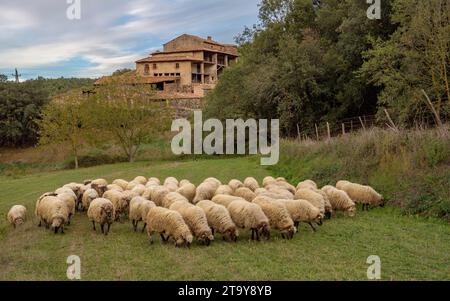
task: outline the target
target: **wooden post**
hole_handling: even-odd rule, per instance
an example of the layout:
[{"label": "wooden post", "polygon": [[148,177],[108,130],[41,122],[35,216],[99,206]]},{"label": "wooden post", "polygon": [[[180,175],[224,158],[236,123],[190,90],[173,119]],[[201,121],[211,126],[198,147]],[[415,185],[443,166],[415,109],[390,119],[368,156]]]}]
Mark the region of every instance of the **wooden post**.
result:
[{"label": "wooden post", "polygon": [[301,137],[300,128],[298,124],[297,125],[297,129],[298,139],[301,143]]},{"label": "wooden post", "polygon": [[346,133],[345,127],[345,123],[342,123],[342,134],[345,135]]},{"label": "wooden post", "polygon": [[[387,109],[384,109],[384,111],[390,123],[390,125],[394,131],[399,132],[399,129],[398,128],[393,121],[390,116],[389,111],[388,113]],[[416,126],[417,128],[417,124],[416,122]]]},{"label": "wooden post", "polygon": [[353,132],[354,127],[353,124],[353,120],[351,120],[351,131]]},{"label": "wooden post", "polygon": [[330,125],[328,121],[327,123],[327,129],[328,135],[328,139],[331,140],[331,134]]},{"label": "wooden post", "polygon": [[319,141],[320,140],[318,127],[316,123],[315,125],[316,135],[317,141]]},{"label": "wooden post", "polygon": [[364,131],[366,131],[366,127],[364,123],[362,118],[360,116],[359,119],[363,128]]}]

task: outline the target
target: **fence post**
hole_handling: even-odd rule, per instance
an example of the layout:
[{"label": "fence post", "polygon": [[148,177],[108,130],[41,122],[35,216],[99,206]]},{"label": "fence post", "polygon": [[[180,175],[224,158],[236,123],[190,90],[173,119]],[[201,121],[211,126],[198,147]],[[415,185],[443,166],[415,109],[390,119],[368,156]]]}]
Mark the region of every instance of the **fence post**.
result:
[{"label": "fence post", "polygon": [[366,131],[366,127],[364,123],[362,118],[360,116],[359,119],[363,128],[364,131]]},{"label": "fence post", "polygon": [[328,136],[328,140],[331,140],[331,134],[330,125],[328,121],[327,123],[327,128]]},{"label": "fence post", "polygon": [[345,123],[342,123],[342,134],[345,135],[346,135]]},{"label": "fence post", "polygon": [[320,140],[318,127],[316,123],[315,125],[316,135],[317,141],[319,141]]},{"label": "fence post", "polygon": [[297,124],[297,129],[298,139],[301,143],[301,136],[299,124]]}]

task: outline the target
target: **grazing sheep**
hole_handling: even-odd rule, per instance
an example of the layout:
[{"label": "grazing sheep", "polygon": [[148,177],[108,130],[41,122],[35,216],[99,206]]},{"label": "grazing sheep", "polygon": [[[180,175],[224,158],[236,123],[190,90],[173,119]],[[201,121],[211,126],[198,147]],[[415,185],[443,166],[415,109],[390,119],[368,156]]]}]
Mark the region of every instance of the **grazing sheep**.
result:
[{"label": "grazing sheep", "polygon": [[175,192],[170,192],[164,197],[162,207],[169,209],[172,205],[173,204],[177,202],[182,202],[189,203],[189,200],[180,194]]},{"label": "grazing sheep", "polygon": [[26,220],[27,208],[21,205],[14,205],[10,210],[7,215],[8,222],[15,228],[23,224]]},{"label": "grazing sheep", "polygon": [[269,218],[271,228],[279,230],[283,239],[292,239],[296,232],[296,228],[294,227],[294,223],[291,217],[289,212],[284,204],[275,201],[269,198],[259,196],[261,197],[256,197],[253,201],[253,203],[259,205],[265,214]]},{"label": "grazing sheep", "polygon": [[131,191],[136,193],[140,196],[142,196],[145,192],[147,188],[144,185],[140,184],[138,185],[136,185]]},{"label": "grazing sheep", "polygon": [[318,208],[324,218],[325,216],[325,201],[321,194],[318,193],[310,189],[299,189],[295,195],[295,199],[301,199],[306,200],[312,204],[314,206]]},{"label": "grazing sheep", "polygon": [[44,223],[47,229],[51,227],[56,235],[61,228],[61,233],[64,233],[64,226],[68,220],[69,213],[67,209],[67,205],[63,201],[56,197],[51,196],[45,197],[39,201],[39,205],[36,211],[38,217],[40,221],[39,226],[40,226]]},{"label": "grazing sheep", "polygon": [[327,194],[323,191],[319,189],[313,189],[313,191],[314,191],[322,196],[324,200],[325,216],[326,219],[330,219],[332,217],[333,213],[333,208],[331,203],[329,199]]},{"label": "grazing sheep", "polygon": [[77,205],[76,207],[78,211],[83,211],[83,207],[82,200],[84,194],[87,190],[92,189],[91,185],[90,184],[88,185],[84,185],[80,186],[80,188],[79,192],[81,197],[77,199]]},{"label": "grazing sheep", "polygon": [[210,200],[214,197],[215,193],[219,186],[215,183],[213,181],[209,181],[203,183],[198,186],[196,190],[196,194],[194,198],[193,203],[196,204],[201,201],[204,200]]},{"label": "grazing sheep", "polygon": [[221,186],[222,184],[222,182],[216,178],[212,177],[208,178],[203,182],[212,182],[217,186]]},{"label": "grazing sheep", "polygon": [[83,211],[87,211],[89,208],[92,201],[100,197],[95,189],[89,189],[83,194],[82,201]]},{"label": "grazing sheep", "polygon": [[286,178],[282,177],[279,177],[275,180],[278,182],[286,182],[287,184],[287,182]]},{"label": "grazing sheep", "polygon": [[148,179],[142,176],[139,176],[137,177],[132,181],[138,183],[145,186],[148,181]]},{"label": "grazing sheep", "polygon": [[73,190],[67,187],[62,187],[55,190],[55,194],[57,195],[67,193],[65,194],[70,194],[75,200],[77,199],[77,195],[73,192]]},{"label": "grazing sheep", "polygon": [[247,177],[244,181],[244,186],[248,188],[254,192],[256,189],[260,188],[258,181],[255,178],[251,177]]},{"label": "grazing sheep", "polygon": [[292,185],[287,182],[283,181],[276,181],[274,182],[269,182],[269,184],[265,185],[264,188],[269,189],[267,188],[272,187],[272,189],[279,189],[287,191],[291,193],[291,194],[295,194],[296,190],[296,188]]},{"label": "grazing sheep", "polygon": [[181,180],[179,183],[179,187],[181,187],[187,185],[192,184],[189,180],[185,179]]},{"label": "grazing sheep", "polygon": [[332,186],[324,186],[322,189],[323,192],[326,193],[333,209],[333,210],[337,210],[347,212],[350,217],[351,217],[355,216],[356,212],[356,205],[344,190],[340,190]]},{"label": "grazing sheep", "polygon": [[234,191],[235,191],[240,188],[243,187],[244,187],[244,185],[241,181],[234,179],[230,181],[228,185],[229,185],[230,188]]},{"label": "grazing sheep", "polygon": [[[88,210],[87,214],[89,219],[93,225],[93,230],[96,231],[96,223],[98,223],[101,227],[102,234],[106,236],[109,234],[110,228],[113,223],[115,219],[115,212],[113,203],[109,200],[104,198],[98,198],[93,200]],[[108,227],[105,229],[105,225]]]},{"label": "grazing sheep", "polygon": [[122,187],[116,184],[111,184],[107,186],[107,191],[111,190],[115,190],[121,192],[125,191],[124,190]]},{"label": "grazing sheep", "polygon": [[141,196],[138,192],[134,191],[128,191],[128,190],[123,192],[124,197],[128,205],[128,207],[130,203],[133,198],[136,197]]},{"label": "grazing sheep", "polygon": [[85,185],[77,183],[70,183],[63,186],[69,188],[75,193],[77,200],[76,199],[77,205],[78,205],[81,200],[82,196],[84,192],[85,191],[82,191],[83,186],[85,186]]},{"label": "grazing sheep", "polygon": [[96,190],[99,196],[103,195],[107,190],[107,188],[108,184],[106,180],[102,179],[97,179],[99,180],[92,181],[90,184],[91,188]]},{"label": "grazing sheep", "polygon": [[65,203],[67,207],[68,213],[68,217],[67,224],[70,225],[71,220],[74,215],[75,215],[76,210],[76,198],[71,194],[65,193],[61,193],[63,194],[58,194],[57,197]]},{"label": "grazing sheep", "polygon": [[224,195],[217,195],[212,198],[212,201],[217,204],[221,205],[227,208],[233,202],[237,200],[246,201],[245,199],[236,196]]},{"label": "grazing sheep", "polygon": [[315,233],[316,230],[313,224],[314,223],[321,225],[323,224],[323,218],[321,213],[319,209],[314,206],[309,202],[305,200],[276,200],[276,202],[279,202],[285,205],[291,217],[294,222],[294,226],[298,229],[300,223],[308,223]]},{"label": "grazing sheep", "polygon": [[235,223],[237,227],[244,229],[250,229],[252,233],[251,239],[260,241],[260,236],[263,236],[270,240],[270,225],[269,220],[265,214],[260,206],[243,200],[236,200],[229,205],[228,208],[230,215]]},{"label": "grazing sheep", "polygon": [[91,181],[89,184],[93,185],[104,186],[106,187],[109,183],[104,179],[98,179]]},{"label": "grazing sheep", "polygon": [[184,185],[181,185],[180,183],[180,188],[175,192],[177,192],[190,201],[188,202],[193,202],[196,192],[196,187],[194,184],[190,183],[184,183]]},{"label": "grazing sheep", "polygon": [[341,190],[345,191],[352,200],[356,203],[363,205],[363,210],[369,210],[370,206],[374,206],[385,207],[385,201],[382,195],[380,194],[371,187],[345,181],[341,181],[337,183],[336,187]]},{"label": "grazing sheep", "polygon": [[114,180],[112,184],[119,186],[123,189],[121,190],[126,190],[129,183],[128,181],[121,179],[118,179]]},{"label": "grazing sheep", "polygon": [[288,191],[280,189],[269,191],[267,189],[263,188],[260,188],[255,191],[255,192],[257,196],[263,196],[268,197],[274,199],[294,199],[294,196]]},{"label": "grazing sheep", "polygon": [[197,239],[200,243],[209,246],[214,239],[211,228],[209,227],[207,218],[205,213],[203,209],[199,207],[193,205],[184,201],[177,201],[171,205],[169,209],[179,212],[188,226],[192,233]]},{"label": "grazing sheep", "polygon": [[206,215],[208,223],[212,229],[213,236],[216,230],[219,233],[223,235],[223,240],[230,242],[236,242],[239,236],[239,233],[236,226],[231,217],[227,208],[223,206],[208,200],[205,200],[198,203],[197,206],[203,209]]},{"label": "grazing sheep", "polygon": [[179,186],[179,182],[178,179],[177,179],[174,177],[169,177],[165,179],[164,184],[163,186],[170,185],[168,184],[173,184],[177,186]]},{"label": "grazing sheep", "polygon": [[170,182],[164,185],[164,187],[165,187],[171,192],[176,192],[179,188],[179,186],[173,182]]},{"label": "grazing sheep", "polygon": [[37,211],[40,203],[40,201],[46,197],[51,197],[49,196],[56,197],[57,195],[57,194],[53,192],[48,192],[46,193],[45,193],[39,197],[37,201],[36,200],[35,212],[34,212],[36,216],[38,215]]},{"label": "grazing sheep", "polygon": [[269,185],[264,188],[270,193],[275,194],[281,196],[282,199],[294,199],[294,194],[288,190],[281,187],[282,186],[276,185]]},{"label": "grazing sheep", "polygon": [[184,246],[188,247],[192,244],[193,238],[192,234],[180,213],[167,209],[159,207],[155,207],[150,209],[146,219],[148,236],[151,244],[153,244],[153,233],[159,233],[163,242],[167,242],[172,237],[175,241],[176,247],[180,247]]},{"label": "grazing sheep", "polygon": [[[142,196],[152,201],[158,206],[162,207],[165,196],[171,192],[165,187],[163,186],[157,186],[159,187],[155,187],[148,189],[146,193]],[[149,197],[146,196],[149,195]]]},{"label": "grazing sheep", "polygon": [[262,183],[264,188],[266,186],[267,186],[271,184],[273,184],[277,182],[275,178],[270,176],[264,178]]},{"label": "grazing sheep", "polygon": [[306,180],[299,183],[296,188],[297,190],[302,189],[310,189],[314,190],[318,189],[318,185],[313,181],[311,180]]},{"label": "grazing sheep", "polygon": [[[122,215],[123,215],[127,212],[128,208],[128,204],[127,199],[125,194],[117,191],[106,191],[102,197],[102,198],[107,199],[112,203],[114,207],[114,211],[115,221],[119,221]],[[92,207],[92,202],[91,205]]]},{"label": "grazing sheep", "polygon": [[129,182],[125,190],[125,191],[129,190],[129,191],[133,190],[136,186],[141,185],[140,183],[134,181],[130,181],[132,182]]},{"label": "grazing sheep", "polygon": [[226,185],[220,185],[218,189],[216,190],[215,195],[233,195],[233,191],[230,186]]},{"label": "grazing sheep", "polygon": [[[131,200],[130,205],[130,209],[129,218],[132,222],[134,229],[135,232],[137,232],[138,225],[140,221],[146,221],[146,218],[150,209],[156,207],[156,205],[152,202],[142,197],[136,197]],[[146,227],[145,223],[144,226],[142,230],[142,232],[144,232]]]},{"label": "grazing sheep", "polygon": [[156,177],[152,177],[148,180],[147,184],[157,184],[155,185],[159,186],[161,185],[161,181],[157,178]]},{"label": "grazing sheep", "polygon": [[246,187],[240,187],[242,188],[238,188],[234,193],[234,196],[240,197],[248,201],[248,202],[252,202],[257,196],[252,190]]}]

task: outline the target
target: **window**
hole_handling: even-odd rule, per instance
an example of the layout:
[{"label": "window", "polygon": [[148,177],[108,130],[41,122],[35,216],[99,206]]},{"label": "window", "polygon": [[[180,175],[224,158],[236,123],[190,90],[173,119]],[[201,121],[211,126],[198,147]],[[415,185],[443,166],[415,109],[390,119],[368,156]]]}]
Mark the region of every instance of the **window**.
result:
[{"label": "window", "polygon": [[180,73],[176,73],[176,76],[179,77],[182,75]]},{"label": "window", "polygon": [[149,74],[150,68],[148,64],[145,64],[144,69],[144,74],[147,75]]},{"label": "window", "polygon": [[164,76],[170,76],[170,74],[169,73],[165,73]]},{"label": "window", "polygon": [[153,64],[153,69],[156,70],[157,68],[157,64]]},{"label": "window", "polygon": [[176,63],[176,67],[175,65],[176,69],[178,69],[180,68],[180,64],[178,63]]},{"label": "window", "polygon": [[158,73],[154,73],[154,77],[158,77]]}]

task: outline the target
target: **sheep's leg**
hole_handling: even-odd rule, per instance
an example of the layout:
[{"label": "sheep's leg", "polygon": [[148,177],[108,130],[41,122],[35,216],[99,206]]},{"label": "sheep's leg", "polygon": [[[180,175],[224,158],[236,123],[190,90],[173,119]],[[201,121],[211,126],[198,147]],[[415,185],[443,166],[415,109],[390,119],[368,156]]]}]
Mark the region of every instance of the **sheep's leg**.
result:
[{"label": "sheep's leg", "polygon": [[213,237],[215,234],[215,229],[213,228],[211,228],[212,232]]},{"label": "sheep's leg", "polygon": [[162,240],[163,243],[167,243],[169,238],[168,236],[167,238],[163,235],[165,234],[160,234],[160,236]]},{"label": "sheep's leg", "polygon": [[142,233],[144,233],[147,226],[147,223],[144,223],[144,225],[142,229]]},{"label": "sheep's leg", "polygon": [[282,233],[281,234],[282,239],[286,239],[285,235],[286,234]]},{"label": "sheep's leg", "polygon": [[101,224],[101,231],[103,235],[105,233],[104,228],[104,224]]},{"label": "sheep's leg", "polygon": [[148,232],[150,233],[148,233],[149,239],[149,241],[152,246],[154,242],[153,239],[153,233]]},{"label": "sheep's leg", "polygon": [[311,222],[309,224],[311,228],[312,228],[315,233],[316,231],[316,229]]},{"label": "sheep's leg", "polygon": [[258,230],[255,231],[256,235],[256,238],[259,243],[261,241],[260,237],[259,232]]},{"label": "sheep's leg", "polygon": [[42,227],[42,220],[40,220],[39,223],[38,227]]},{"label": "sheep's leg", "polygon": [[61,228],[61,233],[64,234],[65,234],[64,229],[64,224]]},{"label": "sheep's leg", "polygon": [[252,233],[251,240],[254,241],[255,239],[254,235],[255,237],[254,233],[255,234],[254,232],[256,231],[253,229],[251,229]]},{"label": "sheep's leg", "polygon": [[137,226],[137,221],[133,220],[132,219],[132,223],[134,230],[134,232],[137,232],[137,228],[138,224]]},{"label": "sheep's leg", "polygon": [[107,233],[106,235],[109,234],[111,226],[110,222],[109,224],[108,222]]},{"label": "sheep's leg", "polygon": [[92,222],[93,226],[93,230],[96,231],[96,228],[95,221]]},{"label": "sheep's leg", "polygon": [[300,222],[296,221],[294,224],[294,225],[296,228],[299,233],[300,228],[299,230]]}]

